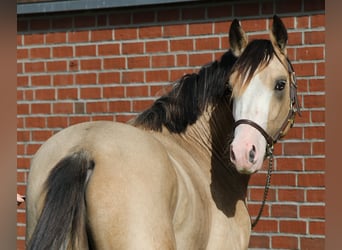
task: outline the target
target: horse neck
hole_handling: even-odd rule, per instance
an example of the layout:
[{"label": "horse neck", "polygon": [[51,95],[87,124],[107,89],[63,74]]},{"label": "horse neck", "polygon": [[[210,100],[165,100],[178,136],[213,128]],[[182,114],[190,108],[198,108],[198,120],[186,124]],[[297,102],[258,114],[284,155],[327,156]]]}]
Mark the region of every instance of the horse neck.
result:
[{"label": "horse neck", "polygon": [[208,106],[203,113],[195,123],[187,128],[186,132],[182,136],[188,143],[193,144],[194,148],[199,148],[204,151],[209,155],[215,155],[220,158],[225,158],[225,150],[228,144],[232,131],[233,119],[229,105],[229,100],[224,100],[221,104],[213,106]]}]

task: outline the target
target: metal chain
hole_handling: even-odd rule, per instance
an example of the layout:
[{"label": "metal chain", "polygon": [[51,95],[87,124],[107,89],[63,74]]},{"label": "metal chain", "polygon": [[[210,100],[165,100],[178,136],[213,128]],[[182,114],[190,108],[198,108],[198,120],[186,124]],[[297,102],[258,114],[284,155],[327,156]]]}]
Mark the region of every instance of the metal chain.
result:
[{"label": "metal chain", "polygon": [[263,211],[265,203],[266,202],[270,184],[272,171],[273,165],[273,145],[272,147],[268,147],[268,153],[269,165],[267,175],[264,192],[263,199],[259,212],[256,218],[252,224],[251,223],[252,229],[255,227],[259,220]]}]

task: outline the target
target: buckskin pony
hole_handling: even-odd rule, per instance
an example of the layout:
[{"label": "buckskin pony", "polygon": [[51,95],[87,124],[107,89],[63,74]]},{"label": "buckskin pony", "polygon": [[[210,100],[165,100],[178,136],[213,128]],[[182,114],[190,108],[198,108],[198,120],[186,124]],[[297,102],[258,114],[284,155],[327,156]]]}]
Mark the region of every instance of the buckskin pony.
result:
[{"label": "buckskin pony", "polygon": [[246,205],[246,194],[250,175],[261,169],[265,157],[279,138],[284,135],[293,122],[297,109],[296,87],[293,69],[286,55],[287,31],[280,19],[274,15],[269,40],[255,40],[248,43],[245,34],[237,20],[232,21],[229,33],[230,49],[218,60],[204,66],[196,73],[186,75],[174,84],[170,92],[156,100],[151,107],[127,124],[105,121],[87,122],[71,126],[57,133],[43,144],[32,160],[27,189],[27,249],[164,249],[196,250],[201,249],[248,249],[251,230],[251,222]]}]

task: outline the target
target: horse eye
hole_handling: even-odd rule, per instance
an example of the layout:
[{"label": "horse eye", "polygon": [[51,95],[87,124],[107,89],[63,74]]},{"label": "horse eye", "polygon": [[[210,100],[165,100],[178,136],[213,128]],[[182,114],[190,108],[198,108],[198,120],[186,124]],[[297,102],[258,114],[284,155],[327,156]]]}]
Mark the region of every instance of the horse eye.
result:
[{"label": "horse eye", "polygon": [[276,82],[275,89],[275,90],[280,91],[284,89],[286,84],[286,80],[279,80]]}]

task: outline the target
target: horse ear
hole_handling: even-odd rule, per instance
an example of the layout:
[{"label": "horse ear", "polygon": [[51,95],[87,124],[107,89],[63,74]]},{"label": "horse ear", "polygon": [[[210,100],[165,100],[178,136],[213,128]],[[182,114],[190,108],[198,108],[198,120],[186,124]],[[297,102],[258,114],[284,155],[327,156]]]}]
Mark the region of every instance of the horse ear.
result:
[{"label": "horse ear", "polygon": [[282,53],[286,54],[286,47],[288,39],[288,36],[287,31],[285,26],[281,20],[277,15],[274,15],[273,18],[273,22],[271,36],[271,40],[274,46],[279,48]]},{"label": "horse ear", "polygon": [[247,37],[245,33],[241,27],[239,21],[236,19],[234,19],[230,27],[229,34],[229,39],[230,47],[233,53],[236,57],[240,56],[247,45],[248,41],[247,42]]}]

